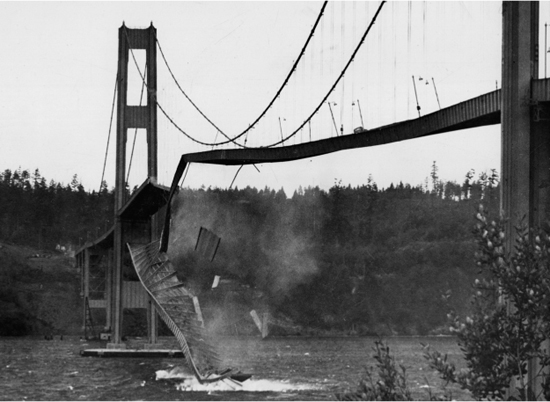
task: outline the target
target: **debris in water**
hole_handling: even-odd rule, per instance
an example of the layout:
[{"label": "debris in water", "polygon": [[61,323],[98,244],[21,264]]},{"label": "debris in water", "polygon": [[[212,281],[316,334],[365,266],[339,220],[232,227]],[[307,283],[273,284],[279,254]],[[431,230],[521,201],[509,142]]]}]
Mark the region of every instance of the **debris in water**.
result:
[{"label": "debris in water", "polygon": [[181,379],[189,378],[194,378],[193,374],[192,374],[178,366],[176,366],[168,370],[160,370],[156,371],[156,380],[163,379],[183,378]]},{"label": "debris in water", "polygon": [[205,391],[209,392],[220,391],[236,391],[259,392],[284,392],[309,389],[315,389],[316,387],[306,384],[292,384],[280,381],[270,380],[249,380],[236,387],[228,382],[223,381],[219,381],[215,383],[204,384],[200,384],[196,378],[192,377],[186,379],[180,384],[176,385],[176,389],[183,391]]},{"label": "debris in water", "polygon": [[206,383],[202,384],[191,374],[179,367],[175,367],[170,370],[160,370],[156,371],[156,380],[163,379],[183,379],[181,383],[176,384],[176,389],[182,391],[202,391],[210,393],[217,391],[237,391],[260,392],[282,392],[312,389],[316,389],[319,387],[309,384],[291,384],[287,381],[280,381],[263,379],[257,380],[248,379],[242,383],[228,379],[221,380],[214,383]]}]

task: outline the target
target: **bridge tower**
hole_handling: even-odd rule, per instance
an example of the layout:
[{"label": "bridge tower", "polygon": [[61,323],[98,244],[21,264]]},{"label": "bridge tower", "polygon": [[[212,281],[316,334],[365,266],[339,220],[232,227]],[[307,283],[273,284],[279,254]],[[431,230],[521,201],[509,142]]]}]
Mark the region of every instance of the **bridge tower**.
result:
[{"label": "bridge tower", "polygon": [[[531,227],[550,228],[550,102],[537,100],[543,98],[538,94],[542,92],[548,93],[550,86],[549,80],[539,80],[538,40],[539,24],[539,3],[535,1],[523,2],[503,1],[502,37],[502,89],[501,122],[501,215],[509,220],[506,225],[506,249],[513,250],[515,228],[522,220]],[[543,390],[540,381],[536,376],[540,369],[538,361],[534,359],[529,365],[527,375],[529,383],[537,395]],[[514,383],[509,392],[514,393]],[[550,344],[547,340],[545,347],[549,348]],[[546,49],[541,53],[545,56]]]},{"label": "bridge tower", "polygon": [[[148,244],[160,237],[161,225],[161,215],[168,199],[169,189],[157,184],[157,111],[156,96],[157,80],[156,57],[156,30],[152,24],[147,29],[130,29],[123,24],[119,29],[118,70],[117,77],[117,118],[116,163],[114,223],[110,229],[95,241],[87,242],[76,254],[77,265],[81,270],[82,288],[84,329],[91,325],[91,315],[97,315],[93,325],[99,324],[104,316],[104,329],[108,333],[101,333],[101,337],[110,337],[111,342],[106,347],[113,349],[125,349],[122,339],[124,309],[147,309],[148,343],[145,347],[156,348],[157,334],[157,315],[151,299],[139,281],[125,244]],[[128,132],[134,129],[145,130],[147,145],[147,177],[141,186],[130,195],[127,189],[127,144]],[[146,68],[140,72],[141,77],[138,83],[129,80],[129,69],[134,68],[134,50],[145,50]],[[128,91],[130,85],[141,87],[144,83],[147,90],[145,105],[134,105],[128,103]],[[103,310],[104,314],[92,313],[98,310]]]},{"label": "bridge tower", "polygon": [[[156,57],[156,30],[152,24],[146,29],[130,29],[123,24],[119,29],[118,69],[117,78],[117,130],[115,196],[115,217],[113,251],[113,262],[111,278],[110,301],[107,314],[111,329],[111,342],[107,347],[118,348],[121,343],[124,290],[130,288],[124,286],[123,275],[123,267],[127,253],[125,243],[136,239],[136,233],[140,233],[144,243],[151,241],[153,235],[147,218],[131,219],[125,218],[124,211],[128,207],[126,173],[126,154],[128,130],[135,129],[145,129],[147,140],[147,165],[148,179],[151,183],[156,184],[157,178],[157,119],[156,96],[157,80]],[[146,105],[142,106],[128,105],[128,78],[129,62],[133,62],[133,54],[130,56],[133,49],[141,49],[146,51],[146,71],[140,71],[147,90]],[[150,343],[156,343],[156,315],[149,302],[148,313],[148,322]]]},{"label": "bridge tower", "polygon": [[[544,217],[544,205],[540,190],[540,174],[544,163],[548,158],[548,151],[544,152],[538,148],[543,140],[540,120],[533,119],[532,107],[537,105],[532,104],[531,83],[538,78],[538,44],[539,6],[538,2],[511,2],[503,1],[502,65],[501,146],[501,169],[502,181],[501,207],[503,215],[510,219],[507,229],[509,234],[518,224],[524,215],[530,225],[539,224]],[[508,236],[508,246],[512,246],[512,237]]]},{"label": "bridge tower", "polygon": [[[119,39],[117,85],[117,133],[115,199],[116,210],[120,210],[126,202],[126,153],[127,133],[129,129],[146,129],[147,135],[148,177],[156,182],[157,178],[157,120],[156,95],[157,80],[156,57],[156,28],[152,25],[146,29],[130,29],[123,24],[119,29]],[[146,51],[146,72],[141,70],[142,77],[145,81],[147,90],[147,100],[145,106],[134,106],[128,105],[128,65],[130,61],[130,50],[141,49]]]}]

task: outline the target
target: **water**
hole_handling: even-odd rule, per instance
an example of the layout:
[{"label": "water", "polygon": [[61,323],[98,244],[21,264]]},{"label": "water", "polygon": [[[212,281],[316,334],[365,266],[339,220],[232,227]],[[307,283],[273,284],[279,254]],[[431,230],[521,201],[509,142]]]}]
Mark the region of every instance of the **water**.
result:
[{"label": "water", "polygon": [[[113,358],[81,357],[79,353],[81,349],[102,347],[100,343],[83,343],[75,336],[62,340],[47,341],[34,338],[0,338],[0,400],[235,400],[335,400],[335,393],[355,388],[366,365],[371,365],[375,338],[364,337],[326,338],[291,337],[265,339],[228,337],[220,339],[224,357],[229,364],[253,375],[239,391],[221,384],[201,385],[188,378],[183,359],[165,358]],[[449,352],[449,359],[460,366],[464,365],[454,338],[438,337],[401,337],[386,339],[396,360],[406,367],[409,385],[416,399],[428,399],[427,384],[435,391],[441,388],[437,374],[429,370],[422,356],[421,342],[429,343],[442,352]],[[468,394],[455,388],[452,395],[454,399],[470,400]],[[172,337],[162,340],[168,346],[176,346]]]}]

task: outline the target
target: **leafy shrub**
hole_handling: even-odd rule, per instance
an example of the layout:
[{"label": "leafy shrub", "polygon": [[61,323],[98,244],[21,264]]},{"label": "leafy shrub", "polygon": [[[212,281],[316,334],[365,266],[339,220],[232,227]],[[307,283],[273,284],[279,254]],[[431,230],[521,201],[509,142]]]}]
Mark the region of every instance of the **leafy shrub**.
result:
[{"label": "leafy shrub", "polygon": [[[356,400],[402,401],[408,400],[412,399],[407,383],[405,366],[401,365],[397,366],[394,358],[390,353],[389,347],[384,341],[377,340],[373,349],[375,353],[373,357],[376,361],[376,369],[373,367],[366,367],[364,377],[360,382],[356,390],[336,395],[337,400],[351,401]],[[378,375],[378,379],[375,379],[375,370]]]},{"label": "leafy shrub", "polygon": [[[541,370],[537,373],[530,373],[542,383],[542,395],[536,395],[531,381],[526,380],[528,362],[538,358],[541,367],[548,367],[550,360],[549,352],[541,347],[543,342],[550,337],[550,236],[539,230],[530,230],[523,224],[516,228],[516,240],[513,252],[505,250],[505,234],[503,222],[494,220],[489,223],[482,206],[480,205],[474,232],[478,248],[476,255],[481,277],[473,284],[472,315],[462,319],[452,311],[449,315],[451,322],[451,331],[455,333],[467,363],[467,368],[459,371],[455,366],[447,361],[446,356],[425,346],[425,356],[431,367],[439,372],[441,378],[447,383],[452,382],[471,392],[475,399],[502,399],[519,396],[524,399],[550,398],[550,377]],[[519,395],[508,395],[508,388],[514,379]]]}]

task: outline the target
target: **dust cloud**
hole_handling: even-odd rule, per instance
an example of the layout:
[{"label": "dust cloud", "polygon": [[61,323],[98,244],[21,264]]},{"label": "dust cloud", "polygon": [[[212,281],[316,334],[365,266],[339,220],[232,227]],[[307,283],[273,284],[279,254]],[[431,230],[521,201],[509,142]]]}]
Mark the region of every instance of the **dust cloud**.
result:
[{"label": "dust cloud", "polygon": [[[229,278],[267,295],[270,303],[279,303],[298,285],[306,283],[319,271],[315,256],[306,237],[293,233],[290,223],[277,221],[273,216],[265,216],[265,210],[244,198],[223,196],[219,192],[202,190],[194,191],[186,189],[180,192],[175,200],[170,235],[169,255],[192,287],[206,289],[211,286],[214,276],[218,275],[223,279]],[[194,252],[196,242],[200,227],[207,228],[221,238],[220,247],[213,263],[206,261]],[[284,204],[276,206],[284,209]],[[283,203],[287,200],[277,200]]]}]

